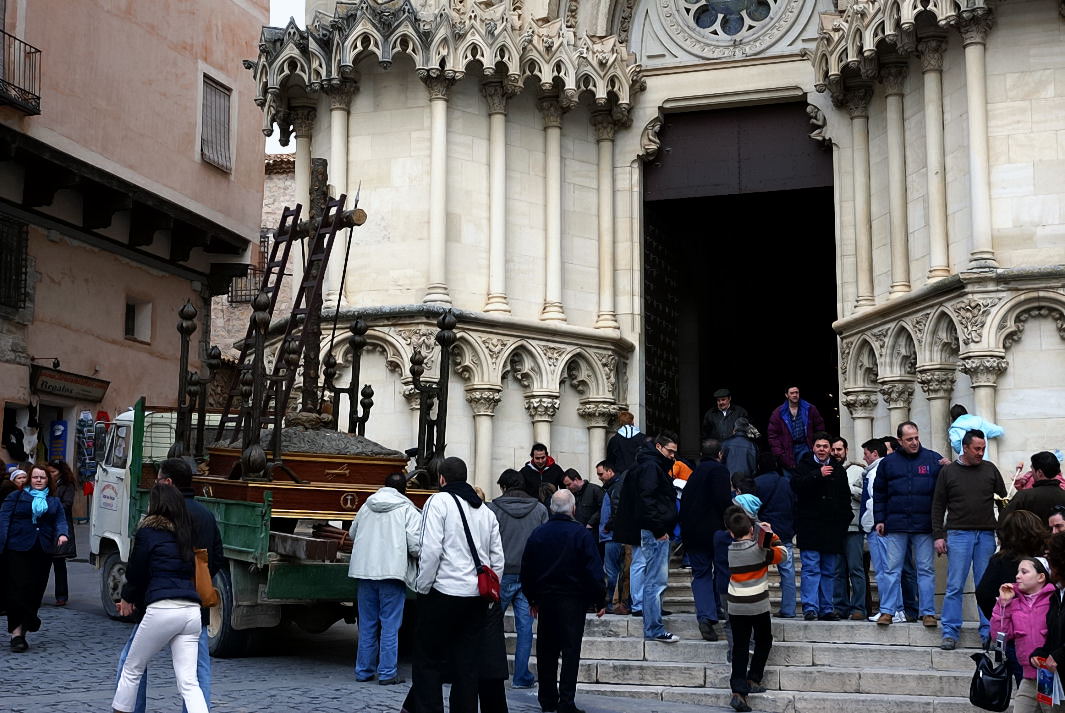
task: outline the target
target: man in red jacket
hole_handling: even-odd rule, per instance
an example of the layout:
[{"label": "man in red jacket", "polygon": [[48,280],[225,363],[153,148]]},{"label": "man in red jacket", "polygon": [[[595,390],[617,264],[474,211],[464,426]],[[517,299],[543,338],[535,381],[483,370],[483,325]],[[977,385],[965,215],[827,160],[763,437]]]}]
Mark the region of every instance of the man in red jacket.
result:
[{"label": "man in red jacket", "polygon": [[780,460],[783,466],[793,470],[802,455],[811,451],[813,444],[813,434],[825,431],[824,420],[815,406],[800,398],[800,392],[798,386],[789,386],[786,390],[786,402],[772,413],[768,426],[768,438],[771,450]]}]

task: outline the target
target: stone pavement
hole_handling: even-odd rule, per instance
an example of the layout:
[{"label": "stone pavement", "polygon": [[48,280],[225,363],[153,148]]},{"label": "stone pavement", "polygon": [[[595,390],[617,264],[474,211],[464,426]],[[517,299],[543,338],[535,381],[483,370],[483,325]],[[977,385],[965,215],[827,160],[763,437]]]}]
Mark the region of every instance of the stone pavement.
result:
[{"label": "stone pavement", "polygon": [[[0,647],[0,662],[5,673],[0,676],[0,711],[12,713],[110,713],[117,656],[128,637],[131,625],[108,620],[99,603],[99,573],[85,562],[70,563],[71,601],[67,608],[54,608],[50,583],[41,612],[43,630],[28,637],[31,648],[26,654],[12,654],[6,645]],[[253,658],[213,660],[212,709],[215,713],[368,712],[398,712],[409,685],[382,687],[374,683],[357,684],[353,679],[356,627],[340,623],[320,635],[310,635],[293,628],[262,638]],[[578,704],[589,713],[702,713],[732,709],[578,694]],[[177,711],[179,699],[168,652],[162,652],[150,666],[149,711]],[[512,713],[539,713],[534,690],[508,691]],[[410,681],[410,661],[402,661],[401,675]],[[88,543],[88,535],[79,533],[79,543]]]}]

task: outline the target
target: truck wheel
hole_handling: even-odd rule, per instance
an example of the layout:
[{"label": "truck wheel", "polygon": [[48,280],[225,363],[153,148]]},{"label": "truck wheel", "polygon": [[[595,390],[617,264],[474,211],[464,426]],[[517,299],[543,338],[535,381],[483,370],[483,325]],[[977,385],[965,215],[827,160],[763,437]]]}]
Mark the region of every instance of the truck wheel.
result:
[{"label": "truck wheel", "polygon": [[245,652],[247,641],[247,631],[237,630],[232,627],[233,608],[235,599],[227,562],[215,576],[213,582],[219,593],[220,603],[209,610],[208,645],[210,655],[219,658],[241,657]]},{"label": "truck wheel", "polygon": [[118,614],[116,603],[121,597],[121,590],[125,583],[126,563],[122,561],[118,550],[112,550],[104,557],[101,569],[101,602],[104,610],[108,617],[115,620],[127,622],[135,621],[134,617],[124,617]]}]

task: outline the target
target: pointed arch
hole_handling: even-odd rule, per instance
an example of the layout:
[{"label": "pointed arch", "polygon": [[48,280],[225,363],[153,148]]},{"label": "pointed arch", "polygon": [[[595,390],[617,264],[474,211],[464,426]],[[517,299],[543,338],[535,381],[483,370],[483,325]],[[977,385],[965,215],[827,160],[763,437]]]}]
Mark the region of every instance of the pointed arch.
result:
[{"label": "pointed arch", "polygon": [[606,378],[600,363],[583,348],[574,348],[559,361],[559,368],[555,373],[554,383],[561,383],[567,380],[583,398],[613,398],[613,394],[608,387]]},{"label": "pointed arch", "polygon": [[847,388],[877,388],[880,371],[879,357],[876,347],[868,337],[863,335],[858,337],[854,344],[847,370]]},{"label": "pointed arch", "polygon": [[929,319],[928,326],[920,346],[919,359],[919,364],[951,364],[957,361],[959,350],[959,331],[953,315],[945,308],[940,306]]},{"label": "pointed arch", "polygon": [[894,327],[887,338],[881,365],[881,377],[911,377],[916,373],[917,357],[916,341],[910,326],[904,322],[899,321]]},{"label": "pointed arch", "polygon": [[1019,294],[999,305],[989,321],[991,325],[990,343],[995,348],[1005,351],[1022,339],[1026,324],[1030,319],[1045,318],[1053,319],[1060,337],[1065,340],[1065,294],[1042,290]]},{"label": "pointed arch", "polygon": [[499,358],[500,369],[499,374],[500,385],[508,375],[512,376],[522,385],[525,390],[539,391],[554,390],[557,386],[557,380],[553,385],[549,377],[550,371],[542,354],[530,343],[522,338],[508,345]]},{"label": "pointed arch", "polygon": [[465,381],[469,383],[490,383],[487,366],[490,362],[482,344],[476,339],[466,332],[458,332],[456,342],[453,348],[453,366],[456,373]]}]

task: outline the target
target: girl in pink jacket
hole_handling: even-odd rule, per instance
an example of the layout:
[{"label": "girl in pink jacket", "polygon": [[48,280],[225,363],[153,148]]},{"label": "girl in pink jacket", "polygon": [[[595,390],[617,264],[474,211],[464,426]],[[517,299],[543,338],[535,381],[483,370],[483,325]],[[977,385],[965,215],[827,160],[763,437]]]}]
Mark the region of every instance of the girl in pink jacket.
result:
[{"label": "girl in pink jacket", "polygon": [[1057,589],[1049,581],[1049,565],[1044,557],[1021,559],[1014,584],[1006,583],[1001,585],[990,623],[990,631],[993,638],[1000,632],[1015,643],[1016,653],[1023,670],[1023,680],[1017,690],[1016,712],[1038,710],[1035,699],[1037,688],[1035,683],[1036,671],[1031,661],[1033,650],[1045,644],[1047,629],[1047,616],[1051,596]]}]

